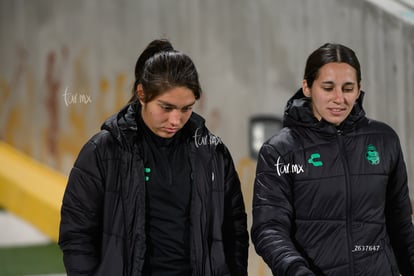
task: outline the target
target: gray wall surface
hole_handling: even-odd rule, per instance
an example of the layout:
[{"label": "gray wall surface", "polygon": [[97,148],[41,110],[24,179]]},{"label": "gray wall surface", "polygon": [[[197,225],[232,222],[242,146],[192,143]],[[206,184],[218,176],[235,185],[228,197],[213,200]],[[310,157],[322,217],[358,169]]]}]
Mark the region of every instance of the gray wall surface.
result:
[{"label": "gray wall surface", "polygon": [[[340,42],[353,48],[359,57],[362,67],[363,88],[366,92],[365,105],[368,116],[389,123],[400,136],[409,172],[411,195],[414,199],[414,107],[414,11],[412,1],[370,0],[289,0],[138,0],[87,0],[60,1],[52,0],[0,0],[0,138],[13,144],[38,159],[64,172],[68,172],[82,144],[99,129],[101,122],[125,103],[130,95],[136,58],[150,40],[161,37],[169,38],[176,48],[192,57],[199,71],[204,94],[195,110],[206,118],[209,126],[229,147],[237,164],[248,156],[248,121],[251,115],[262,114],[281,115],[286,101],[300,86],[306,59],[310,52],[326,42]],[[65,93],[79,96],[68,103]],[[255,270],[251,275],[265,275],[263,268],[259,268],[261,272]],[[246,201],[252,200],[248,194]]]}]

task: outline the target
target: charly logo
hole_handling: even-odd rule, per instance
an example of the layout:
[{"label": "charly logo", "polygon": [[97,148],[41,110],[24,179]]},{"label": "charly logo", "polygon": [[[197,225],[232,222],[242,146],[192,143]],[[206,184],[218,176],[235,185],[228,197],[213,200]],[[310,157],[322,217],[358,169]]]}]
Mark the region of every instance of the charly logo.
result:
[{"label": "charly logo", "polygon": [[380,159],[379,154],[374,145],[370,144],[367,147],[366,154],[365,156],[370,165],[377,165],[380,163]]},{"label": "charly logo", "polygon": [[319,153],[312,153],[309,159],[308,158],[308,163],[314,165],[312,166],[318,167],[323,166],[323,162],[320,160],[320,156],[321,157]]}]

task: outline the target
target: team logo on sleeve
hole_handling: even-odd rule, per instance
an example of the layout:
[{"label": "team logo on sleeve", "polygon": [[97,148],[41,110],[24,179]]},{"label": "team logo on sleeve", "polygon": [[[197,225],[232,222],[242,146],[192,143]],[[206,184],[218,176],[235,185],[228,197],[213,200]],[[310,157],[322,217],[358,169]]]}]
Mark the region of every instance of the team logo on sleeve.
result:
[{"label": "team logo on sleeve", "polygon": [[367,161],[372,165],[377,165],[380,163],[380,159],[379,154],[374,145],[370,144],[367,147],[366,154],[365,156]]}]

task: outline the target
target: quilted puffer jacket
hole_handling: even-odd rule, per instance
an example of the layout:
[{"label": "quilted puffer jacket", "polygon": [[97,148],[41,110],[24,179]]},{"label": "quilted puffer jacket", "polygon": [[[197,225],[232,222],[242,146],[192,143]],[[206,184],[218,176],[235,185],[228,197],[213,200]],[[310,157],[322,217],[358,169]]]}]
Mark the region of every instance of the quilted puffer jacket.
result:
[{"label": "quilted puffer jacket", "polygon": [[347,119],[338,128],[324,120],[318,121],[312,114],[309,100],[304,97],[301,89],[287,103],[284,118],[284,128],[262,146],[258,158],[253,200],[253,222],[251,234],[255,249],[277,276],[291,275],[382,276],[414,275],[414,231],[411,215],[412,211],[408,192],[406,167],[397,134],[386,124],[367,118],[362,107],[363,92]]},{"label": "quilted puffer jacket", "polygon": [[[62,204],[59,243],[63,252],[64,262],[68,276],[77,275],[140,276],[142,272],[146,251],[145,218],[145,177],[143,160],[138,146],[142,137],[142,130],[136,125],[136,118],[140,113],[140,104],[130,104],[105,122],[101,131],[90,139],[82,149],[71,171]],[[193,112],[188,123],[193,135],[188,138],[189,156],[192,172],[192,191],[190,228],[191,242],[191,256],[192,274],[196,276],[217,275],[223,276],[238,275],[247,276],[248,235],[246,214],[239,180],[230,153],[218,137],[211,134],[204,125],[204,119]]]}]

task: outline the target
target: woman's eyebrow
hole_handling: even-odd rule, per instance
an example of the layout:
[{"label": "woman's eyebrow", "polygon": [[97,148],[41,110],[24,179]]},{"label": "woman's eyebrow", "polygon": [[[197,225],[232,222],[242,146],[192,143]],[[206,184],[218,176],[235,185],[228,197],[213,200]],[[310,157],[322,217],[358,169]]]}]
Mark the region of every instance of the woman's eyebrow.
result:
[{"label": "woman's eyebrow", "polygon": [[[320,83],[325,84],[333,85],[335,84],[334,81],[323,81]],[[343,85],[353,85],[356,83],[352,81],[348,81],[348,82],[343,83]]]},{"label": "woman's eyebrow", "polygon": [[158,100],[159,103],[163,105],[167,106],[171,108],[178,109],[189,107],[194,105],[196,101],[194,101],[191,103],[182,107],[179,107],[173,104],[160,100]]}]

